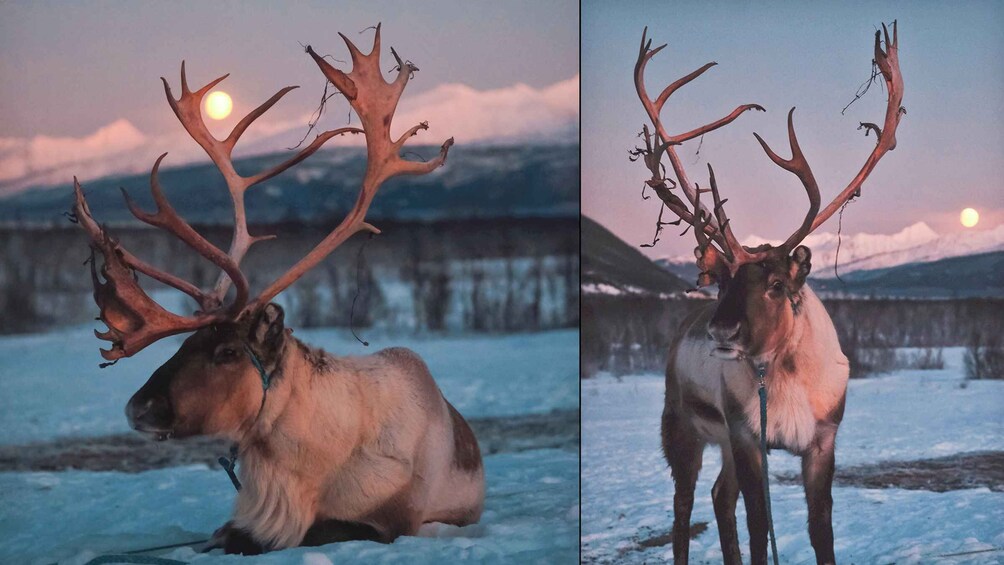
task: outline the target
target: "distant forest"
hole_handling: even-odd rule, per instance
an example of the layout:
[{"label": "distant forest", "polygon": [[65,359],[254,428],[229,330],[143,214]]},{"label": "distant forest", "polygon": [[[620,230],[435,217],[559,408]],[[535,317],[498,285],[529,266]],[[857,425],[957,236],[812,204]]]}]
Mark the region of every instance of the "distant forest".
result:
[{"label": "distant forest", "polygon": [[[871,350],[890,350],[897,347],[934,348],[972,345],[975,341],[999,340],[1004,331],[1004,299],[974,298],[946,300],[903,299],[823,299],[824,304],[835,324],[842,348],[850,359],[854,376],[865,375],[875,362],[866,355]],[[581,376],[586,378],[603,371],[616,375],[643,373],[662,373],[665,369],[669,345],[675,339],[680,324],[691,311],[711,304],[711,300],[689,298],[665,299],[643,296],[609,296],[590,294],[582,297]]]},{"label": "distant forest", "polygon": [[[279,297],[292,327],[335,326],[362,328],[375,327],[398,332],[498,332],[527,331],[578,326],[579,316],[578,218],[512,218],[508,219],[417,222],[378,222],[383,233],[370,240],[359,234]],[[81,230],[67,221],[65,228],[4,227],[0,232],[0,333],[32,332],[87,322],[96,316],[89,271],[87,238]],[[323,225],[309,227],[296,223],[252,227],[252,233],[275,233],[279,239],[256,244],[242,264],[254,292],[272,281],[322,239],[333,226]],[[143,258],[203,287],[211,286],[219,271],[176,239],[152,228],[127,227],[111,230],[124,246]],[[195,303],[176,292],[144,277],[143,286],[176,312],[189,314]],[[209,239],[226,250],[231,228],[196,226]]]}]

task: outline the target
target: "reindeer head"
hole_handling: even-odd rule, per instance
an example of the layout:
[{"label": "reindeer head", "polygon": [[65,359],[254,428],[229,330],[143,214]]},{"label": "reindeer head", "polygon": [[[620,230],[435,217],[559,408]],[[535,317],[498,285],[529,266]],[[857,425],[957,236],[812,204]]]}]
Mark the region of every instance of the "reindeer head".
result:
[{"label": "reindeer head", "polygon": [[810,270],[811,252],[806,246],[798,246],[790,255],[778,248],[761,261],[740,265],[734,276],[726,275],[719,279],[718,304],[708,326],[708,336],[716,343],[715,356],[732,359],[744,356],[755,357],[774,350],[789,336],[800,307],[801,289]]},{"label": "reindeer head", "polygon": [[248,321],[219,323],[200,329],[186,339],[179,350],[151,376],[147,383],[132,396],[125,409],[130,424],[135,430],[152,435],[157,439],[180,438],[196,435],[217,435],[239,440],[254,423],[264,403],[266,387],[271,385],[271,379],[277,376],[286,343],[283,310],[278,305],[269,304]]},{"label": "reindeer head", "polygon": [[[181,98],[175,99],[167,82],[162,78],[168,102],[187,132],[204,149],[224,177],[234,208],[234,232],[228,253],[210,243],[178,215],[159,186],[158,169],[166,154],[156,160],[151,173],[151,188],[157,209],[154,214],[141,210],[123,190],[129,209],[139,220],[168,231],[222,270],[213,289],[208,292],[145,262],[123,248],[92,216],[81,185],[74,179],[77,219],[90,238],[92,249],[102,254],[103,266],[91,262],[95,301],[108,331],[94,333],[113,345],[101,355],[110,362],[130,356],[163,337],[196,331],[129,402],[126,411],[134,428],[160,436],[208,434],[236,435],[259,410],[262,397],[261,365],[274,370],[280,363],[285,338],[282,309],[269,302],[358,231],[380,232],[364,218],[381,183],[396,176],[427,174],[444,164],[453,138],[444,142],[437,157],[426,162],[407,161],[400,156],[406,141],[429,126],[424,122],[409,129],[395,141],[390,136],[393,114],[415,67],[391,51],[398,63],[393,81],[384,80],[380,62],[380,25],[376,25],[373,51],[365,55],[344,36],[354,68],[347,74],[333,67],[310,48],[306,49],[325,76],[338,88],[361,119],[362,128],[346,127],[322,133],[290,159],[270,169],[248,177],[237,174],[230,154],[247,127],[294,87],[286,87],[243,118],[224,141],[211,135],[201,116],[202,98],[228,74],[193,92],[188,87],[184,62],[181,68]],[[357,202],[340,224],[309,253],[252,299],[240,264],[251,245],[274,236],[251,236],[247,226],[243,194],[251,187],[277,175],[311,155],[329,139],[346,134],[364,134],[367,148],[367,165]],[[185,293],[196,301],[199,309],[191,316],[176,315],[157,304],[139,285],[137,271]]]},{"label": "reindeer head", "polygon": [[[885,25],[875,36],[875,63],[884,78],[888,92],[887,109],[883,128],[871,123],[861,123],[860,129],[876,132],[877,144],[861,169],[844,190],[820,212],[820,190],[798,143],[793,124],[794,107],[788,114],[788,133],[792,158],[785,159],[777,155],[758,134],[753,134],[774,163],[795,175],[801,182],[809,199],[809,209],[800,227],[781,245],[748,248],[741,245],[734,234],[720,196],[713,168],[708,164],[710,189],[703,189],[691,183],[674,147],[731,123],[747,110],[766,111],[759,104],[740,105],[728,116],[685,133],[670,136],[661,122],[661,109],[673,93],[715,65],[710,63],[672,83],[653,101],[647,93],[644,82],[645,66],[665,45],[652,49],[645,29],[635,69],[636,90],[654,128],[652,134],[645,125],[642,134],[644,145],[631,152],[633,160],[642,160],[652,175],[645,185],[653,189],[662,201],[654,245],[663,226],[685,223],[692,227],[698,244],[694,252],[700,272],[698,286],[718,285],[718,304],[708,327],[708,337],[715,342],[715,355],[725,358],[756,357],[769,353],[789,336],[799,310],[802,289],[811,268],[811,251],[800,242],[851,198],[859,195],[864,181],[882,157],[896,146],[896,131],[902,112],[903,82],[899,67],[897,27],[894,21],[892,40]],[[666,177],[663,157],[667,157],[679,183]],[[663,213],[667,208],[679,218],[675,221],[663,222]],[[701,202],[701,195],[711,192],[713,208]],[[686,201],[673,191],[681,188]]]}]

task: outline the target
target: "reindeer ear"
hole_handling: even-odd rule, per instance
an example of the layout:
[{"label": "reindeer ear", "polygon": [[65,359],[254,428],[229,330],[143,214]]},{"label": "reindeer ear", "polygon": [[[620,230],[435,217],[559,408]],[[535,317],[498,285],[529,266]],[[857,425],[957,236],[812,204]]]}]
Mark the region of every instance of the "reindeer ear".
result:
[{"label": "reindeer ear", "polygon": [[258,346],[264,351],[273,349],[280,344],[284,331],[284,312],[282,308],[274,303],[269,303],[258,313],[251,325],[249,336],[249,341]]},{"label": "reindeer ear", "polygon": [[789,274],[793,291],[797,291],[804,283],[811,270],[811,252],[809,248],[801,244],[794,250],[789,259]]}]

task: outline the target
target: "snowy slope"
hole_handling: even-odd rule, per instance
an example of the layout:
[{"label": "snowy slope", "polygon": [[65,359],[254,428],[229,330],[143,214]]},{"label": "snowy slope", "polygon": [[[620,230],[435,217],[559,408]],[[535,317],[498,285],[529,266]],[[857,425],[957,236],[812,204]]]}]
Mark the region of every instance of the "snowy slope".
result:
[{"label": "snowy slope", "polygon": [[636,248],[629,245],[600,224],[586,216],[582,216],[580,223],[581,229],[581,287],[584,294],[603,294],[615,296],[626,295],[665,295],[684,292],[692,286],[679,278],[656,265]]},{"label": "snowy slope", "polygon": [[[660,447],[660,421],[664,390],[663,376],[624,377],[621,383],[607,376],[582,382],[582,514],[583,562],[588,563],[649,563],[672,560],[672,545],[640,548],[638,542],[670,531],[674,486]],[[885,377],[851,381],[843,424],[837,437],[837,468],[886,460],[909,460],[971,451],[1004,450],[1004,382],[976,381],[961,389],[961,349],[947,353],[945,371],[901,371]],[[892,488],[874,489],[836,486],[833,491],[835,548],[839,563],[1000,563],[1004,553],[997,551],[947,558],[938,555],[1004,547],[1004,494],[983,488],[940,493]],[[802,487],[772,481],[771,492],[781,563],[815,563],[806,528],[807,513]],[[691,522],[708,522],[708,529],[691,541],[691,558],[700,563],[721,562],[721,553],[710,493],[721,464],[718,448],[706,448]],[[799,459],[775,449],[770,456],[771,477],[799,472]],[[749,560],[744,509],[740,503],[737,519],[745,560]]]},{"label": "snowy slope", "polygon": [[[939,234],[921,221],[893,234],[874,234],[862,233],[840,236],[839,269],[841,274],[862,270],[885,268],[912,263],[928,262],[941,259],[1004,250],[1004,225],[988,230],[943,234]],[[830,273],[837,253],[838,238],[835,233],[819,232],[808,235],[803,243],[812,250],[812,261],[814,265],[824,266]],[[693,263],[693,257],[682,256],[660,260],[675,273]],[[764,243],[779,245],[783,241],[771,240],[753,235],[742,240],[743,245],[752,247]]]}]

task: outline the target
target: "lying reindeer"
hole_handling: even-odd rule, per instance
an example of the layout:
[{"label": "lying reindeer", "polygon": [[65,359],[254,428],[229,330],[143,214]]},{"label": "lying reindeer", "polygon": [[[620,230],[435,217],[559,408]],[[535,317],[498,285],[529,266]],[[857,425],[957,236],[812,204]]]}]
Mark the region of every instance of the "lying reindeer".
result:
[{"label": "lying reindeer", "polygon": [[[692,226],[698,243],[695,253],[700,271],[698,286],[718,284],[718,300],[685,319],[668,357],[661,443],[675,483],[673,537],[674,562],[688,563],[691,510],[704,447],[709,443],[721,446],[723,466],[711,492],[725,564],[742,563],[736,528],[735,507],[741,491],[746,506],[752,563],[766,563],[768,522],[763,487],[763,463],[759,449],[760,417],[758,378],[764,378],[768,393],[767,438],[770,445],[800,455],[808,512],[808,530],[818,563],[835,563],[831,517],[835,438],[844,410],[849,368],[832,322],[820,300],[805,283],[811,268],[811,250],[798,244],[860,190],[863,182],[886,152],[896,148],[896,131],[902,111],[903,82],[898,63],[897,29],[894,22],[892,41],[883,25],[885,50],[876,32],[875,60],[889,92],[884,127],[862,122],[861,127],[876,134],[878,144],[852,182],[820,213],[820,191],[795,136],[791,111],[787,116],[792,159],[782,159],[757,137],[771,161],[799,177],[811,203],[802,225],[779,247],[743,248],[734,235],[709,164],[710,190],[691,185],[674,146],[728,124],[749,109],[765,110],[757,104],[740,105],[728,117],[673,137],[666,132],[660,118],[662,107],[674,91],[712,67],[713,62],[669,85],[653,102],[644,86],[644,66],[663,46],[652,49],[644,34],[634,74],[637,91],[656,132],[651,136],[644,130],[646,146],[633,152],[653,173],[647,183],[679,220]],[[668,156],[679,183],[665,177],[661,157]],[[710,211],[700,197],[711,191],[713,206]],[[680,186],[687,202],[672,191]],[[657,232],[665,225],[660,214]]]},{"label": "lying reindeer", "polygon": [[[380,29],[377,25],[373,49],[365,56],[343,35],[352,59],[352,72],[343,73],[306,48],[326,77],[345,95],[363,125],[324,132],[290,160],[248,178],[236,174],[231,158],[232,149],[248,126],[295,86],[283,89],[239,122],[225,141],[211,136],[199,112],[202,99],[225,75],[192,93],[182,64],[180,99],[175,100],[165,79],[168,102],[187,131],[201,145],[224,176],[234,204],[234,234],[229,252],[216,248],[180,218],[162,192],[157,175],[163,154],[153,167],[150,184],[158,211],[147,214],[125,195],[130,211],[140,220],[170,232],[223,270],[211,293],[136,258],[94,221],[80,185],[75,180],[76,216],[104,261],[100,279],[92,260],[93,293],[108,331],[96,335],[113,345],[101,355],[110,362],[130,356],[166,336],[196,331],[129,401],[126,410],[132,428],[159,438],[217,435],[239,443],[241,483],[233,520],[217,531],[210,547],[223,547],[227,553],[251,553],[351,539],[371,539],[389,543],[400,535],[413,535],[423,523],[434,521],[466,526],[479,520],[484,501],[484,473],[477,441],[465,420],[444,398],[419,355],[397,347],[364,357],[339,358],[303,344],[285,327],[282,308],[269,302],[356,232],[380,233],[363,219],[380,184],[393,176],[426,174],[444,164],[452,139],[445,141],[437,158],[423,163],[402,160],[400,153],[407,139],[428,127],[425,123],[412,127],[395,141],[390,138],[391,121],[399,99],[415,67],[392,52],[398,64],[393,82],[384,81],[380,63]],[[243,195],[250,187],[276,175],[313,154],[327,139],[344,134],[364,134],[369,158],[359,197],[349,214],[321,243],[256,297],[249,300],[249,283],[238,266],[251,245],[267,238],[248,234]],[[180,316],[164,310],[138,286],[136,271],[193,296],[200,308],[193,316]],[[224,303],[232,283],[233,301]]]}]

